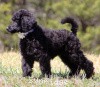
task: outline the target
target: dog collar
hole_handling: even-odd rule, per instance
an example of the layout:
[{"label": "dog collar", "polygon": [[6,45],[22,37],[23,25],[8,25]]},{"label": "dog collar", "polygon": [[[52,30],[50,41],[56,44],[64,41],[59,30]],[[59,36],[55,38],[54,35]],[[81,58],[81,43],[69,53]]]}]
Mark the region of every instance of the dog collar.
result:
[{"label": "dog collar", "polygon": [[23,39],[29,34],[35,31],[34,30],[34,29],[31,30],[25,33],[20,33],[19,31],[18,36],[20,39]]}]

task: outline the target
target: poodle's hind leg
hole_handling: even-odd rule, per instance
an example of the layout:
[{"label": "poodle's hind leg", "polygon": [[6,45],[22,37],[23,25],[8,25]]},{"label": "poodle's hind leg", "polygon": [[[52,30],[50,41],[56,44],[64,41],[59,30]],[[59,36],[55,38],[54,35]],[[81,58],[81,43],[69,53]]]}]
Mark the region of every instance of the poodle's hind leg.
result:
[{"label": "poodle's hind leg", "polygon": [[74,64],[72,64],[74,65],[70,67],[70,71],[71,70],[69,74],[70,77],[74,76],[78,76],[80,72],[81,69],[78,65]]},{"label": "poodle's hind leg", "polygon": [[41,58],[39,62],[40,62],[40,68],[43,76],[45,76],[45,75],[49,78],[51,74],[51,68],[50,63],[50,59],[43,57],[45,58]]},{"label": "poodle's hind leg", "polygon": [[94,71],[93,62],[89,60],[84,56],[82,51],[77,52],[79,53],[80,58],[82,61],[81,62],[81,66],[83,70],[84,70],[86,74],[86,78],[90,78],[94,73]]},{"label": "poodle's hind leg", "polygon": [[34,61],[33,62],[32,58],[22,58],[22,65],[23,77],[30,76],[31,76],[32,72],[33,65]]},{"label": "poodle's hind leg", "polygon": [[71,77],[74,76],[79,75],[81,69],[78,58],[76,58],[78,57],[74,55],[70,55],[70,56],[65,54],[63,55],[60,56],[60,57],[64,64],[68,66],[70,70],[69,76]]}]

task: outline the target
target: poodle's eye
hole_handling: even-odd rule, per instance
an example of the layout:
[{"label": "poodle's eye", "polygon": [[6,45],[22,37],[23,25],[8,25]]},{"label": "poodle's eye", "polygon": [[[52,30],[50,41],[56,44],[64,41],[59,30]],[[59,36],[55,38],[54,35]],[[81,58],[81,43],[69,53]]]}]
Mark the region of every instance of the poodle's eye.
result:
[{"label": "poodle's eye", "polygon": [[21,21],[18,19],[16,19],[12,21],[19,23],[17,22]]},{"label": "poodle's eye", "polygon": [[16,19],[16,21],[19,21],[19,19]]},{"label": "poodle's eye", "polygon": [[18,19],[14,19],[13,17],[12,21],[14,22],[18,21]]}]

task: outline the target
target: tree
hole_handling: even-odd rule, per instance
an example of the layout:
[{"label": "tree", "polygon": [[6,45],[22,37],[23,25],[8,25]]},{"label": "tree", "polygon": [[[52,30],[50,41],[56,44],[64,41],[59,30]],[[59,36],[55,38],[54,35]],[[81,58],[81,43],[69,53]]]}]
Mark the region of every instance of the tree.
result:
[{"label": "tree", "polygon": [[90,26],[94,26],[98,24],[99,22],[100,24],[100,8],[99,10],[100,4],[100,0],[90,0],[92,1],[88,0],[61,0],[63,1],[59,1],[53,4],[52,7],[54,11],[58,14],[58,16],[62,17],[63,16],[70,16],[74,17],[78,19],[82,26],[80,27],[82,27],[82,31],[85,32],[86,32],[87,27]]}]

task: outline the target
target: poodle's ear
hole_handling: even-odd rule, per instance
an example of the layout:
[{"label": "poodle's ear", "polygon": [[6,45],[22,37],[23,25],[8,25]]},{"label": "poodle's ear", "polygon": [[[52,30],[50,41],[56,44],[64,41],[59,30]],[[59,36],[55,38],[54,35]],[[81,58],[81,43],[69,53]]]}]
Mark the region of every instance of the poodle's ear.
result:
[{"label": "poodle's ear", "polygon": [[27,16],[23,16],[21,19],[21,25],[23,29],[30,29],[35,26],[37,25],[37,23],[34,17]]}]

